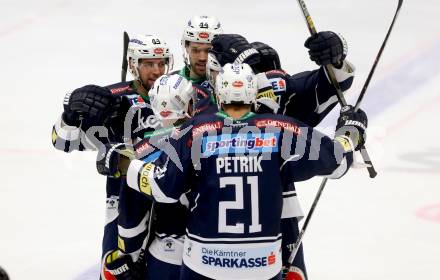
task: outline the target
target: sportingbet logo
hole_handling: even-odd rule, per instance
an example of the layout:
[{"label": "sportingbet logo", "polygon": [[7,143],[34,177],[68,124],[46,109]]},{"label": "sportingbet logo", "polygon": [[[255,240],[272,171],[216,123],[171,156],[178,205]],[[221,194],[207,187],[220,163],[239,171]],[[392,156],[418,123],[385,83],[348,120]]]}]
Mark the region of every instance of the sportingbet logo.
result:
[{"label": "sportingbet logo", "polygon": [[217,136],[208,136],[203,139],[203,150],[204,155],[210,155],[230,153],[243,153],[278,152],[278,133],[264,133],[262,134],[224,134]]}]

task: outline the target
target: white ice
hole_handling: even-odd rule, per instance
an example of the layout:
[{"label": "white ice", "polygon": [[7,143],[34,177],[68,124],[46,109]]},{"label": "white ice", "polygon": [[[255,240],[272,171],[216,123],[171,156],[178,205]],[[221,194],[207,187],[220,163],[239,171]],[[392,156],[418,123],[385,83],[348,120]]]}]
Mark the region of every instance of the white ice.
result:
[{"label": "white ice", "polygon": [[[215,14],[222,22],[226,33],[241,33],[251,41],[259,40],[270,44],[279,51],[284,68],[291,73],[315,68],[302,44],[308,35],[296,1],[170,1],[60,0],[24,1],[0,0],[0,61],[1,65],[0,138],[0,266],[5,268],[13,279],[97,279],[105,206],[104,179],[95,172],[94,153],[77,153],[65,154],[54,149],[51,144],[51,127],[62,111],[62,100],[66,92],[85,84],[109,84],[119,81],[122,50],[122,33],[125,29],[131,33],[156,33],[167,39],[175,54],[177,68],[182,67],[180,38],[183,26],[193,14]],[[365,170],[353,170],[342,179],[328,183],[305,237],[305,254],[310,279],[385,279],[406,280],[413,279],[440,280],[440,149],[438,128],[440,99],[438,81],[440,77],[440,30],[438,20],[440,4],[437,0],[413,1],[406,0],[395,28],[366,96],[363,108],[369,113],[370,125],[367,147],[380,175],[371,180]],[[343,33],[349,44],[349,58],[357,67],[357,78],[349,94],[351,101],[358,95],[390,22],[396,6],[397,0],[339,0],[327,1],[311,0],[306,2],[318,30],[331,30]],[[319,178],[297,185],[303,208],[307,211],[318,187]],[[336,111],[322,124],[322,129],[332,128],[335,123]]]}]

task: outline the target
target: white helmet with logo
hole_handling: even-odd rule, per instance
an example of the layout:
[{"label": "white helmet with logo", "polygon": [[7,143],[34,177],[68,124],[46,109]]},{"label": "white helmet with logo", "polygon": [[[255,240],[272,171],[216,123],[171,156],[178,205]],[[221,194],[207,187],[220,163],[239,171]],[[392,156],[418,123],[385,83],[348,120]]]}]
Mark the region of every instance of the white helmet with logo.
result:
[{"label": "white helmet with logo", "polygon": [[141,59],[148,59],[165,58],[167,66],[165,73],[172,69],[173,63],[173,57],[166,42],[161,38],[155,35],[136,35],[131,38],[128,45],[127,54],[127,58],[129,65],[134,66],[129,68],[131,73],[135,79],[139,79],[139,71],[138,73],[139,61]]},{"label": "white helmet with logo", "polygon": [[248,64],[241,64],[235,63],[233,64],[227,63],[216,77],[215,90],[219,104],[229,104],[233,103],[242,104],[254,104],[256,101],[256,94],[258,90],[257,82],[257,78]]},{"label": "white helmet with logo", "polygon": [[195,16],[189,20],[187,25],[184,30],[181,42],[182,46],[184,61],[186,65],[190,65],[189,55],[186,49],[187,42],[207,43],[211,43],[215,36],[224,32],[223,31],[220,23],[215,17],[209,16]]},{"label": "white helmet with logo", "polygon": [[162,120],[177,120],[189,116],[188,112],[190,101],[193,97],[193,90],[192,83],[183,77],[177,74],[171,75],[163,75],[156,80],[153,86],[149,91],[148,95],[149,95],[151,107],[157,119]]}]

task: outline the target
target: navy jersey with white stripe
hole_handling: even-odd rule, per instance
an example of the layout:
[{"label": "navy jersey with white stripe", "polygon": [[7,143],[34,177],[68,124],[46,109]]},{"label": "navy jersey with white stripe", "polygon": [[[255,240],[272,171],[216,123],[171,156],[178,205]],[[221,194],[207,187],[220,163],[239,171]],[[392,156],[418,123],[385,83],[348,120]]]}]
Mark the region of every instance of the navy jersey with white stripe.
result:
[{"label": "navy jersey with white stripe", "polygon": [[[277,97],[280,107],[278,111],[279,114],[290,116],[311,126],[317,126],[336,105],[338,100],[335,89],[327,76],[325,69],[322,67],[313,71],[306,71],[291,75],[281,70],[277,70],[269,71],[265,73],[274,92]],[[338,81],[342,91],[346,91],[351,87],[354,77],[355,68],[349,61],[344,61],[343,67],[339,69],[333,67],[336,79]]]},{"label": "navy jersey with white stripe", "polygon": [[[254,272],[251,279],[268,279],[276,275],[281,270],[281,219],[298,216],[298,206],[295,202],[295,193],[294,182],[305,180],[317,175],[333,177],[340,177],[346,172],[352,161],[352,154],[338,141],[334,141],[309,127],[288,117],[268,114],[257,115],[250,112],[238,120],[233,120],[222,111],[212,115],[203,115],[193,118],[181,127],[170,140],[168,149],[153,163],[132,162],[128,171],[128,183],[142,185],[143,192],[152,196],[159,202],[170,203],[178,201],[181,195],[190,189],[196,196],[191,206],[183,257],[184,263],[193,270],[208,277],[218,279],[227,279],[232,275],[237,279],[249,279],[250,271]],[[177,159],[173,157],[173,153],[179,155]]]}]

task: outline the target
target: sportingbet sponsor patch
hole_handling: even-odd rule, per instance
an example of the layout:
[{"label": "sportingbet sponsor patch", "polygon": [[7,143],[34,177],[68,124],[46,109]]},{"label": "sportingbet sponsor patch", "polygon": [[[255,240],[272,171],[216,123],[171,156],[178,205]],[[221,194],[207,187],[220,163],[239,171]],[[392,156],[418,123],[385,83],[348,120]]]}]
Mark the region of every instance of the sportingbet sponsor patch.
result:
[{"label": "sportingbet sponsor patch", "polygon": [[252,134],[248,133],[249,134],[224,134],[213,136],[204,136],[202,142],[202,152],[204,156],[208,156],[220,154],[255,153],[265,153],[278,152],[279,133],[256,133]]}]

